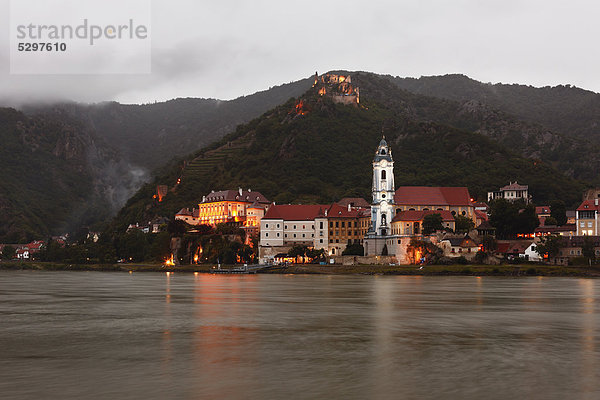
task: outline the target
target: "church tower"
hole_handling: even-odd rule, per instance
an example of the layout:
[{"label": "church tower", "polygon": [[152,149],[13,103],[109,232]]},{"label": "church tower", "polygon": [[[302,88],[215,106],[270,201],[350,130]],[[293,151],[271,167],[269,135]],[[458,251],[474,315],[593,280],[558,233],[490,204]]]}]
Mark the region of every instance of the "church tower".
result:
[{"label": "church tower", "polygon": [[391,234],[391,222],[394,216],[394,199],[395,189],[393,167],[394,164],[391,150],[386,141],[384,136],[380,142],[374,157],[373,164],[372,208],[370,235],[386,236]]}]

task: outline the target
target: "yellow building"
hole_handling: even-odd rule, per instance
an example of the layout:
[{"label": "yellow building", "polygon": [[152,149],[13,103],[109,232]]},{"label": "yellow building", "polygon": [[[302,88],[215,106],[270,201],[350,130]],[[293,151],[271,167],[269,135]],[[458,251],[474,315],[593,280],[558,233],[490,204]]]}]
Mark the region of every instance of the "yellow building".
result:
[{"label": "yellow building", "polygon": [[345,207],[338,204],[333,204],[327,211],[327,219],[329,231],[328,236],[329,246],[329,254],[334,255],[339,255],[345,249],[348,244],[362,244],[367,231],[369,230],[371,218],[369,209],[354,208],[349,204]]},{"label": "yellow building", "polygon": [[[259,192],[245,191],[240,189],[237,191],[231,190],[212,192],[208,195],[203,197],[203,201],[199,203],[198,224],[205,224],[214,226],[220,223],[237,223],[241,226],[260,226],[259,220],[264,214],[264,210],[268,209],[270,202]],[[262,207],[263,211],[262,216],[256,207]]]}]

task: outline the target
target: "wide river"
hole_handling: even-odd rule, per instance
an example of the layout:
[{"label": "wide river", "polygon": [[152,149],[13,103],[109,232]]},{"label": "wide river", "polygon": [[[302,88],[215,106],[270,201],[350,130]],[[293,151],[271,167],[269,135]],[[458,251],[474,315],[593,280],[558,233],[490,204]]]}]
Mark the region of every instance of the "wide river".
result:
[{"label": "wide river", "polygon": [[365,276],[210,275],[143,273],[0,271],[0,399],[475,399],[600,399],[600,280],[569,278],[423,277]]}]

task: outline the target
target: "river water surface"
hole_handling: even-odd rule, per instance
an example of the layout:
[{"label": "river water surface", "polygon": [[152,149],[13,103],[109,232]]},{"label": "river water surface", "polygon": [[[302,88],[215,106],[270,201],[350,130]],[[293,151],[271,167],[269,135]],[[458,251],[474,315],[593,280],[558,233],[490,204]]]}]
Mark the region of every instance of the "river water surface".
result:
[{"label": "river water surface", "polygon": [[600,399],[600,280],[566,278],[422,277],[362,276],[210,275],[143,273],[0,271],[0,399],[416,399]]}]

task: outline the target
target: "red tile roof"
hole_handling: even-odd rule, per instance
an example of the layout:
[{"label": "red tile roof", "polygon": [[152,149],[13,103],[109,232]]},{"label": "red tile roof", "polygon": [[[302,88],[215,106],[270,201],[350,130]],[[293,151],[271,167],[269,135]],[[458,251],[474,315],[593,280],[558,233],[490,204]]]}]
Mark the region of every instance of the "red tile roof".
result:
[{"label": "red tile roof", "polygon": [[483,220],[481,221],[486,221],[488,220],[488,216],[487,213],[484,212],[479,210],[474,210],[474,212],[477,218]]},{"label": "red tile roof", "polygon": [[370,205],[365,199],[361,198],[351,198],[347,197],[349,198],[344,198],[337,202],[337,204],[341,205],[343,207],[347,207],[349,203],[352,207],[368,208],[371,206]]},{"label": "red tile roof", "polygon": [[586,200],[581,203],[581,204],[577,209],[577,211],[583,211],[596,210],[600,211],[600,206],[596,206],[594,202],[595,201],[587,200]]},{"label": "red tile roof", "polygon": [[314,219],[320,216],[324,216],[324,211],[330,207],[327,205],[272,205],[263,218],[263,220],[270,219],[282,219],[288,221],[315,220]]},{"label": "red tile roof", "polygon": [[193,215],[192,210],[191,210],[188,208],[182,208],[178,213],[177,211],[176,216],[191,216]]},{"label": "red tile roof", "polygon": [[393,218],[392,222],[403,221],[422,221],[425,216],[433,214],[441,214],[443,222],[454,222],[454,218],[450,211],[446,210],[434,211],[436,210],[409,210],[407,211],[403,211],[399,213]]},{"label": "red tile roof", "polygon": [[500,188],[500,191],[515,190],[528,190],[528,186],[526,185],[519,185],[516,181],[513,183],[511,182],[510,184]]},{"label": "red tile roof", "polygon": [[548,206],[537,206],[535,209],[536,215],[545,214],[550,214],[550,207]]},{"label": "red tile roof", "polygon": [[464,187],[435,187],[413,186],[400,186],[395,193],[395,201],[397,205],[434,206],[471,206],[472,204],[468,188]]},{"label": "red tile roof", "polygon": [[[348,218],[357,218],[365,215],[365,211],[366,210],[362,209],[351,208],[349,212],[348,206],[341,206],[340,204],[334,203],[328,208],[327,213],[327,217]],[[371,214],[366,214],[367,216]]]},{"label": "red tile roof", "polygon": [[207,197],[203,203],[217,202],[222,201],[236,201],[254,203],[255,201],[259,203],[268,204],[271,202],[259,192],[246,190],[242,190],[240,195],[240,190],[223,190],[225,191],[212,192],[204,197]]}]

